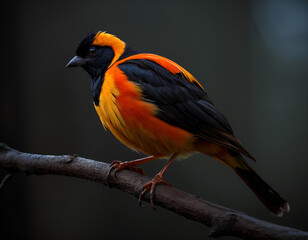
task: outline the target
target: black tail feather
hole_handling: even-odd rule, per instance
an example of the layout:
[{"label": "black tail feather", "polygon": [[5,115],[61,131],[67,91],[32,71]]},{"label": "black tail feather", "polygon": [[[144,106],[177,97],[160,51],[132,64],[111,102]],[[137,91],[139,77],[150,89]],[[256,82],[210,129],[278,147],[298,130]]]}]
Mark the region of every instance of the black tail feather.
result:
[{"label": "black tail feather", "polygon": [[285,200],[264,181],[258,174],[247,165],[245,168],[246,169],[239,167],[234,168],[235,171],[243,180],[250,188],[267,208],[275,215],[278,216],[282,216],[284,212],[289,212],[290,208],[288,202]]}]

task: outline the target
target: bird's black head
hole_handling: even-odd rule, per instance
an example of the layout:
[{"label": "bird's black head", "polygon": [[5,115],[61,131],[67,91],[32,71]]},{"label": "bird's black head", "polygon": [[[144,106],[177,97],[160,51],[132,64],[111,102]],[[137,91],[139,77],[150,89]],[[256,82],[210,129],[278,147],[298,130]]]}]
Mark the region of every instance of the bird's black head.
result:
[{"label": "bird's black head", "polygon": [[102,86],[104,79],[105,73],[109,67],[113,65],[121,56],[124,52],[126,48],[126,44],[118,38],[111,34],[104,32],[99,31],[99,32],[90,33],[85,36],[81,41],[78,46],[76,52],[76,56],[70,60],[66,67],[72,67],[81,66],[90,76],[92,80],[92,84],[91,89],[94,102],[97,105],[99,105],[99,98]]},{"label": "bird's black head", "polygon": [[66,67],[73,67],[80,66],[89,74],[93,81],[95,81],[107,70],[111,63],[115,55],[112,46],[102,46],[94,44],[95,39],[98,33],[97,32],[93,33],[88,33],[81,41],[78,46],[76,52],[76,56],[68,63]]}]

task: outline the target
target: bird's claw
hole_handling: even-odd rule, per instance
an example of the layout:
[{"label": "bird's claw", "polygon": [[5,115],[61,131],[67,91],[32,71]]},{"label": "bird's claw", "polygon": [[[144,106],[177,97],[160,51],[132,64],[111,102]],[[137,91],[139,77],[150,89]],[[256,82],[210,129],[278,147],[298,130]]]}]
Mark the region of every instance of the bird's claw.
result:
[{"label": "bird's claw", "polygon": [[107,178],[108,180],[112,170],[115,169],[114,175],[117,180],[117,173],[122,170],[125,169],[130,169],[140,174],[145,175],[146,175],[143,169],[139,168],[138,169],[134,163],[134,162],[125,161],[125,162],[120,161],[116,160],[110,164],[108,173],[107,174]]},{"label": "bird's claw", "polygon": [[145,207],[142,204],[142,198],[145,193],[150,190],[150,202],[153,209],[156,210],[155,205],[153,199],[154,201],[154,194],[155,188],[157,184],[163,184],[169,186],[170,186],[170,184],[164,180],[162,180],[162,176],[159,174],[157,174],[151,181],[145,184],[142,188],[143,190],[140,195],[138,201],[138,203],[140,207]]}]

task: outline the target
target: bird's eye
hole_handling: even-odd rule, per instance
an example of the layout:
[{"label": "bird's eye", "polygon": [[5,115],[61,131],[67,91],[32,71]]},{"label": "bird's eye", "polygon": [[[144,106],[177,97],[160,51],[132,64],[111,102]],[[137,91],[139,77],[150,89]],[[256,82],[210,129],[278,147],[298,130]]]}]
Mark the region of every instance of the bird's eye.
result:
[{"label": "bird's eye", "polygon": [[91,56],[95,56],[97,53],[97,52],[95,48],[91,48],[89,51],[89,52]]}]

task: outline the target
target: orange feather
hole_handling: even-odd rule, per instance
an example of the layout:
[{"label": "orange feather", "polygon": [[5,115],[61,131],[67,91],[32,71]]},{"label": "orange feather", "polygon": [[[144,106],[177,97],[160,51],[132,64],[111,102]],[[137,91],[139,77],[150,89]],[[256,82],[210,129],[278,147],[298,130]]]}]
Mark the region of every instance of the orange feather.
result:
[{"label": "orange feather", "polygon": [[[99,106],[95,106],[97,112],[104,125],[108,127],[119,140],[132,149],[139,150],[150,155],[159,156],[167,156],[174,152],[178,152],[184,155],[193,150],[193,143],[195,140],[192,134],[182,129],[170,125],[155,117],[155,112],[158,108],[153,104],[149,103],[142,100],[142,94],[140,88],[132,82],[128,80],[125,74],[115,64],[106,72],[105,79],[100,96],[100,102]],[[116,93],[116,101],[114,98],[113,93]]]},{"label": "orange feather", "polygon": [[136,166],[155,159],[172,155],[168,163],[150,182],[143,186],[144,190],[140,196],[139,203],[145,191],[150,190],[151,203],[153,207],[153,193],[156,184],[163,183],[162,176],[173,160],[179,155],[185,155],[195,151],[201,152],[214,158],[232,168],[256,194],[257,196],[270,211],[279,216],[290,210],[288,203],[251,169],[241,154],[253,158],[245,149],[234,135],[232,130],[226,118],[219,112],[208,98],[203,88],[193,76],[181,66],[166,58],[154,54],[140,53],[127,47],[125,43],[113,35],[105,32],[98,32],[87,35],[80,44],[76,52],[78,54],[66,66],[82,66],[92,76],[92,92],[95,108],[105,128],[109,129],[121,142],[131,148],[155,156],[129,162],[115,162],[111,168],[121,169],[130,168],[137,170]]}]

